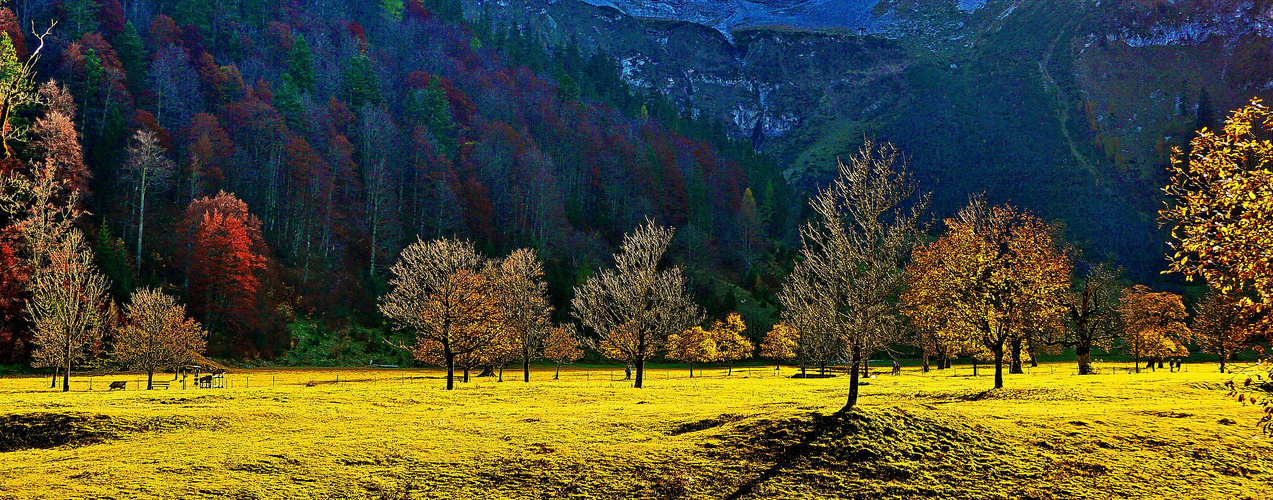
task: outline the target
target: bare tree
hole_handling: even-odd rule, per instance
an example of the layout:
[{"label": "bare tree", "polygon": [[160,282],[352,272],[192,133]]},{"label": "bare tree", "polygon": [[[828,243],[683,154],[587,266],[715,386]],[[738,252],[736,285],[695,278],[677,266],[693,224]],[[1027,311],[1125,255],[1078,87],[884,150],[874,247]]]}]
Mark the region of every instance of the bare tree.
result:
[{"label": "bare tree", "polygon": [[61,367],[63,376],[63,391],[69,391],[69,373],[74,364],[87,358],[101,337],[109,318],[109,300],[106,295],[109,281],[97,271],[91,251],[86,246],[81,231],[73,229],[48,252],[46,264],[35,271],[30,286],[31,296],[27,309],[36,328],[32,341],[36,348],[32,356],[36,364]]},{"label": "bare tree", "polygon": [[56,23],[52,23],[42,34],[33,31],[36,48],[27,57],[25,61],[18,60],[18,53],[7,34],[2,35],[5,43],[0,44],[0,141],[3,147],[1,159],[12,159],[15,153],[10,142],[19,138],[25,131],[25,127],[16,126],[10,121],[14,114],[22,106],[36,102],[39,98],[37,92],[37,86],[34,79],[35,69],[45,45],[44,39],[51,33]]},{"label": "bare tree", "polygon": [[832,331],[839,339],[844,358],[852,364],[849,394],[843,411],[849,410],[857,403],[860,368],[868,355],[902,339],[897,299],[906,283],[904,268],[913,246],[924,233],[918,219],[927,208],[930,197],[927,193],[914,198],[916,184],[895,147],[888,143],[878,146],[868,140],[856,156],[838,164],[839,175],[810,202],[819,218],[801,228],[802,260],[793,279],[788,279],[780,298],[792,314],[791,321],[803,332]]},{"label": "bare tree", "polygon": [[133,143],[128,150],[128,157],[123,166],[123,176],[128,180],[136,194],[138,202],[138,222],[136,252],[136,266],[140,271],[147,195],[151,188],[161,189],[166,188],[175,171],[175,165],[168,157],[155,134],[147,130],[138,130],[133,137]]},{"label": "bare tree", "polygon": [[583,347],[589,344],[578,333],[574,323],[552,327],[545,343],[544,356],[558,365],[554,377],[554,381],[559,378],[561,364],[570,363],[582,358],[584,354]]},{"label": "bare tree", "polygon": [[117,360],[130,368],[145,371],[147,375],[147,389],[153,389],[153,373],[159,369],[178,366],[191,361],[207,347],[207,333],[198,322],[186,315],[185,307],[176,303],[175,298],[157,289],[143,288],[133,293],[131,302],[124,307],[125,323],[115,331],[114,351]]},{"label": "bare tree", "polygon": [[1094,349],[1109,351],[1113,346],[1113,342],[1119,335],[1119,324],[1118,299],[1122,289],[1118,279],[1122,271],[1104,262],[1087,268],[1081,279],[1077,280],[1069,292],[1062,300],[1062,305],[1068,313],[1069,327],[1063,331],[1063,337],[1050,341],[1076,350],[1079,375],[1092,374],[1091,354]]},{"label": "bare tree", "polygon": [[503,312],[505,327],[516,337],[519,356],[523,364],[524,381],[529,382],[529,369],[530,361],[542,353],[545,340],[550,332],[550,316],[552,308],[549,304],[547,294],[547,284],[544,280],[543,266],[534,250],[530,249],[520,249],[513,252],[500,263],[501,286],[500,301]]},{"label": "bare tree", "polygon": [[452,391],[457,356],[470,357],[496,340],[502,328],[503,318],[497,299],[497,287],[484,258],[478,255],[472,243],[455,239],[440,239],[427,242],[420,240],[405,249],[391,270],[390,291],[381,298],[380,310],[400,328],[414,331],[417,343],[410,348],[418,360],[447,366],[447,389]]},{"label": "bare tree", "polygon": [[683,272],[678,266],[659,271],[658,265],[674,234],[674,229],[658,226],[649,221],[625,236],[619,253],[615,255],[616,267],[603,269],[575,288],[575,296],[572,300],[572,314],[586,326],[597,332],[601,338],[600,349],[605,356],[634,364],[636,368],[635,388],[643,387],[645,361],[662,350],[669,335],[680,332],[702,321],[703,312],[687,293]]}]

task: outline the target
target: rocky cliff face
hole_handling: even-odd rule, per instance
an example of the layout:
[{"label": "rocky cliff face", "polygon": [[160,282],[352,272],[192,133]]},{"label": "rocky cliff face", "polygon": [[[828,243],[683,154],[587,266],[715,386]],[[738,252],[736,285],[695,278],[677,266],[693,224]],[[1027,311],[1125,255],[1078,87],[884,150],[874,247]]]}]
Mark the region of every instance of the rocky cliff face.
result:
[{"label": "rocky cliff face", "polygon": [[865,135],[898,142],[936,193],[939,215],[963,203],[967,192],[984,191],[997,201],[1012,201],[1069,224],[1072,237],[1101,255],[1111,254],[1148,277],[1160,266],[1162,239],[1154,220],[1170,146],[1183,144],[1201,122],[1218,123],[1229,109],[1273,90],[1273,2],[1244,0],[789,0],[504,0],[482,6],[506,21],[532,25],[555,41],[572,37],[620,58],[624,78],[635,87],[662,93],[684,109],[724,120],[735,135],[784,160],[789,181],[808,188],[826,177],[838,156],[851,154]]}]

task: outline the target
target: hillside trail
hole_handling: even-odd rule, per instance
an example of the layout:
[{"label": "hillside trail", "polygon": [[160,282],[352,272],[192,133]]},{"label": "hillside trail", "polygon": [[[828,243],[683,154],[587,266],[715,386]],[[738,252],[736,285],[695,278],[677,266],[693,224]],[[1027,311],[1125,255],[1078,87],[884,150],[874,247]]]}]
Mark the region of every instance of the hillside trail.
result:
[{"label": "hillside trail", "polygon": [[1059,34],[1050,44],[1039,63],[1039,69],[1043,82],[1045,92],[1051,93],[1055,96],[1057,107],[1057,117],[1059,121],[1060,130],[1072,155],[1079,164],[1091,173],[1096,183],[1100,183],[1100,177],[1097,171],[1079,150],[1073,139],[1068,127],[1069,113],[1071,103],[1050,73],[1048,66],[1058,43],[1065,38],[1073,21],[1069,21],[1061,30]]}]

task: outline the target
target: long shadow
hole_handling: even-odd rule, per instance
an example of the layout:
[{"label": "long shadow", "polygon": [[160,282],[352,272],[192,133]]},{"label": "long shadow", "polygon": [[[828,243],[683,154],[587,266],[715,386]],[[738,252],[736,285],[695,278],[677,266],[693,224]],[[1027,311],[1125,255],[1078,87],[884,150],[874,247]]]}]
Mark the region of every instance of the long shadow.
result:
[{"label": "long shadow", "polygon": [[813,424],[812,428],[802,436],[800,442],[795,445],[788,447],[778,457],[774,464],[758,476],[740,486],[737,490],[725,498],[729,500],[737,500],[753,493],[756,487],[778,475],[781,471],[795,464],[795,462],[808,455],[812,443],[821,437],[829,430],[840,423],[849,413],[842,410],[836,413],[824,416],[818,413],[812,413]]}]

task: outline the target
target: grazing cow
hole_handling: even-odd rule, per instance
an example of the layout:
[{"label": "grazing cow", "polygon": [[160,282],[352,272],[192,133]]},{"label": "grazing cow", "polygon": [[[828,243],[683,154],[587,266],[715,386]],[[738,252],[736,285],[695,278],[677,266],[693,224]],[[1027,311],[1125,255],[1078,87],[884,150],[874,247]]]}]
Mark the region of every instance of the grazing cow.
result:
[{"label": "grazing cow", "polygon": [[126,381],[113,381],[110,385],[108,390],[113,390],[117,389],[122,390],[126,390]]}]

